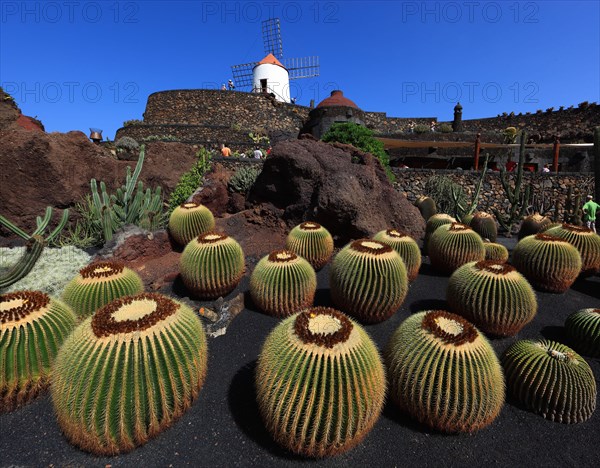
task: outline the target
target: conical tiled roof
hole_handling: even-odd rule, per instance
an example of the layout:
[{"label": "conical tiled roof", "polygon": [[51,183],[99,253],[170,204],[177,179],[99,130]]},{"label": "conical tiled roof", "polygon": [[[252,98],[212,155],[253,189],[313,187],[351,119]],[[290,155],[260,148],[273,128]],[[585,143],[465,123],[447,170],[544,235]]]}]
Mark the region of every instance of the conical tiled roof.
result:
[{"label": "conical tiled roof", "polygon": [[270,53],[257,63],[257,66],[263,64],[272,64],[277,65],[283,68],[285,68],[281,63],[274,55]]},{"label": "conical tiled roof", "polygon": [[360,108],[352,101],[344,96],[342,90],[334,90],[329,97],[320,102],[317,106],[317,108],[339,106],[351,107],[358,109]]}]

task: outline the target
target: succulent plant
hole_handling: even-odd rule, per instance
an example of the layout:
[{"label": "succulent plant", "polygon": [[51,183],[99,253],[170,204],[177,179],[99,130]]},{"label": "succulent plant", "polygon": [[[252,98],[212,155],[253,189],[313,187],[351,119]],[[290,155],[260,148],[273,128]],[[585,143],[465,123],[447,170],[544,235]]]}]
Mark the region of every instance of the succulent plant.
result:
[{"label": "succulent plant", "polygon": [[548,229],[545,233],[565,240],[572,244],[580,253],[582,261],[582,267],[581,272],[585,277],[600,272],[600,236],[595,233],[591,230],[586,228],[569,224],[564,224]]},{"label": "succulent plant", "polygon": [[347,451],[360,442],[375,424],[381,412],[385,397],[386,385],[384,369],[376,346],[362,327],[337,310],[323,307],[313,307],[285,319],[269,334],[262,348],[257,364],[255,380],[260,412],[268,430],[276,441],[290,451],[310,457],[325,457]]},{"label": "succulent plant", "polygon": [[581,270],[581,256],[575,247],[563,239],[544,233],[540,233],[524,238],[518,242],[512,253],[512,263],[528,280],[535,288],[546,291],[560,293],[564,292],[571,286],[578,276]]},{"label": "succulent plant", "polygon": [[447,214],[442,213],[438,213],[430,217],[426,224],[425,234],[423,244],[423,253],[426,254],[428,253],[428,244],[432,234],[439,227],[446,224],[450,224],[457,221],[451,216]]},{"label": "succulent plant", "polygon": [[490,344],[473,325],[460,316],[439,310],[418,312],[401,323],[388,342],[385,353],[391,396],[394,402],[416,420],[434,429],[445,432],[473,432],[490,424],[499,414],[505,400],[505,387],[501,366]]},{"label": "succulent plant", "polygon": [[432,266],[437,270],[444,273],[450,274],[462,265],[469,262],[484,260],[485,256],[485,250],[483,241],[479,235],[466,225],[458,223],[453,223],[440,226],[434,233],[429,242],[429,255]]},{"label": "succulent plant", "polygon": [[367,239],[361,239],[348,244],[337,254],[332,263],[330,271],[330,289],[333,302],[338,308],[352,316],[366,323],[375,323],[383,321],[392,316],[401,305],[408,293],[408,279],[405,265],[399,254],[389,246],[378,241]]},{"label": "succulent plant", "polygon": [[435,201],[431,198],[423,195],[418,197],[414,204],[419,210],[421,214],[426,222],[434,215],[437,213],[437,209]]},{"label": "succulent plant", "polygon": [[215,226],[215,222],[213,214],[208,208],[203,205],[190,202],[182,204],[174,209],[170,216],[168,226],[170,233],[177,243],[184,246],[193,239],[198,236],[204,234],[213,230]]},{"label": "succulent plant", "polygon": [[528,409],[553,421],[565,423],[576,423],[584,421],[590,417],[595,410],[597,389],[593,373],[590,367],[584,359],[567,346],[548,340],[533,341],[529,340],[522,340],[515,343],[507,349],[502,357],[502,365],[504,366],[509,394]]},{"label": "succulent plant", "polygon": [[518,235],[519,240],[527,236],[536,234],[545,230],[552,223],[551,219],[545,216],[540,215],[539,213],[535,213],[526,217],[522,222]]},{"label": "succulent plant", "polygon": [[568,316],[565,325],[566,334],[573,347],[581,354],[596,358],[600,357],[600,308],[586,308],[578,311]]},{"label": "succulent plant", "polygon": [[254,303],[262,310],[277,317],[285,317],[312,305],[317,287],[316,273],[308,261],[288,250],[279,250],[271,253],[260,260],[251,275],[249,290]]},{"label": "succulent plant", "polygon": [[470,227],[470,224],[473,219],[475,215],[475,213],[471,213],[471,214],[464,215],[461,219],[461,223],[466,225]]},{"label": "succulent plant", "polygon": [[535,292],[525,278],[513,267],[509,265],[492,261],[481,261],[467,263],[456,270],[449,279],[446,296],[450,310],[464,317],[475,324],[480,330],[495,335],[510,336],[515,334],[535,318],[538,306]]},{"label": "succulent plant", "polygon": [[59,348],[65,339],[75,327],[76,316],[67,305],[39,291],[19,291],[0,295],[0,414],[9,412],[29,402],[48,386],[51,368]]},{"label": "succulent plant", "polygon": [[497,239],[498,230],[494,216],[484,212],[478,212],[473,215],[469,225],[472,229],[484,239],[487,239],[491,242],[495,242]]},{"label": "succulent plant", "polygon": [[506,263],[509,257],[509,253],[506,247],[501,244],[492,242],[484,242],[485,254],[485,260],[489,260],[498,262],[502,263]]},{"label": "succulent plant", "polygon": [[406,233],[402,231],[394,229],[388,229],[377,233],[373,238],[374,239],[392,247],[401,257],[405,264],[409,281],[414,281],[418,275],[422,261],[421,252],[418,245],[415,240]]},{"label": "succulent plant", "polygon": [[56,359],[51,390],[53,404],[60,426],[67,437],[74,445],[97,455],[112,455],[129,451],[142,444],[168,427],[188,409],[199,392],[205,377],[207,365],[207,341],[201,321],[189,307],[160,294],[145,293],[117,299],[99,310],[78,326],[65,342]]},{"label": "succulent plant", "polygon": [[201,235],[189,242],[182,253],[180,260],[180,272],[184,285],[195,295],[204,299],[211,299],[226,295],[234,289],[240,281],[243,275],[245,267],[245,258],[241,246],[232,238],[224,234],[215,232],[210,232]]},{"label": "succulent plant", "polygon": [[101,307],[118,298],[143,292],[144,286],[141,278],[136,272],[126,267],[122,263],[111,261],[101,261],[89,265],[80,270],[78,275],[68,283],[62,295],[62,300],[68,304],[79,317],[85,317],[92,314]]},{"label": "succulent plant", "polygon": [[332,236],[324,227],[317,223],[313,222],[304,222],[293,228],[287,237],[286,242],[286,249],[291,251],[304,258],[312,265],[315,270],[320,270],[331,258],[334,248],[334,244]]}]

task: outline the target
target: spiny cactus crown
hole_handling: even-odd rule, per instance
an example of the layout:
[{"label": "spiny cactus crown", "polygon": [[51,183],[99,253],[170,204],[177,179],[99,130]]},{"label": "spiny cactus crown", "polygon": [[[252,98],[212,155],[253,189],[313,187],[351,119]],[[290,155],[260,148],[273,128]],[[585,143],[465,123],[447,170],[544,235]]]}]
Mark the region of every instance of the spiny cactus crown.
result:
[{"label": "spiny cactus crown", "polygon": [[180,205],[180,208],[187,210],[190,210],[201,207],[202,205],[192,202],[188,202]]},{"label": "spiny cactus crown", "polygon": [[560,242],[565,243],[569,243],[563,239],[559,238],[559,237],[542,232],[535,235],[535,239],[543,241],[552,242]]},{"label": "spiny cactus crown", "polygon": [[560,347],[563,351],[556,349],[556,345],[551,341],[544,341],[546,340],[535,343],[535,344],[546,352],[548,356],[558,361],[566,361],[571,362],[576,364],[578,360],[575,353],[565,346]]},{"label": "spiny cactus crown", "polygon": [[389,237],[396,238],[400,238],[409,237],[408,233],[398,229],[388,229],[387,231],[386,229],[386,233]]},{"label": "spiny cactus crown", "polygon": [[456,232],[469,231],[474,231],[470,227],[464,224],[456,222],[453,222],[448,229],[448,231]]},{"label": "spiny cactus crown", "polygon": [[441,310],[428,312],[423,319],[421,326],[423,330],[430,332],[431,334],[445,343],[458,347],[466,343],[471,343],[477,339],[478,333],[474,326],[463,318],[455,314]]},{"label": "spiny cactus crown", "polygon": [[107,278],[118,274],[123,272],[124,266],[123,264],[118,262],[112,261],[104,261],[100,262],[93,263],[83,268],[79,272],[82,278],[91,279],[96,279]]},{"label": "spiny cactus crown", "polygon": [[3,324],[13,322],[17,322],[25,318],[32,313],[47,307],[50,301],[50,297],[45,293],[38,291],[19,291],[0,295],[0,323]]},{"label": "spiny cactus crown", "polygon": [[516,269],[509,265],[491,260],[484,260],[478,262],[473,266],[480,270],[485,271],[499,275],[505,275],[510,273],[516,271]]},{"label": "spiny cactus crown", "polygon": [[210,244],[217,243],[224,240],[228,239],[227,235],[223,233],[213,232],[208,232],[197,237],[198,243],[203,244]]},{"label": "spiny cactus crown", "polygon": [[351,321],[342,313],[334,309],[325,307],[313,307],[300,313],[296,319],[294,325],[295,334],[306,344],[315,344],[322,347],[328,348],[332,348],[339,343],[343,343],[347,341],[353,328]]},{"label": "spiny cactus crown", "polygon": [[589,229],[584,226],[578,226],[566,223],[562,223],[562,228],[568,231],[580,233],[592,233],[594,232],[590,229]]},{"label": "spiny cactus crown", "polygon": [[376,256],[395,251],[391,247],[378,241],[370,239],[360,239],[352,242],[351,247],[355,251]]},{"label": "spiny cactus crown", "polygon": [[286,263],[291,262],[297,259],[298,257],[296,254],[288,250],[282,249],[284,250],[278,250],[274,251],[269,254],[268,259],[270,262],[279,263]]},{"label": "spiny cactus crown", "polygon": [[308,231],[321,229],[322,227],[321,225],[315,222],[304,222],[299,225],[300,230],[306,230]]}]

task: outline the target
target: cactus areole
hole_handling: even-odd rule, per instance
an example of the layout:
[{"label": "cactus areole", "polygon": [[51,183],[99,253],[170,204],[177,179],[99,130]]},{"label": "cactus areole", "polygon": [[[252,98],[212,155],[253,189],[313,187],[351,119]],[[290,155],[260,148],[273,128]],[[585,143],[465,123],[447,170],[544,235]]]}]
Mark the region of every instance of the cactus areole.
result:
[{"label": "cactus areole", "polygon": [[457,315],[441,310],[428,312],[423,319],[422,324],[422,328],[446,344],[458,347],[464,344],[473,342],[478,336],[477,330],[468,321]]},{"label": "cactus areole", "polygon": [[81,278],[88,279],[97,279],[106,278],[110,277],[115,276],[123,272],[124,268],[123,264],[112,261],[108,261],[104,262],[100,262],[89,265],[80,270]]},{"label": "cactus areole", "polygon": [[304,222],[299,225],[300,229],[308,231],[313,231],[321,229],[323,227],[319,224],[314,222]]},{"label": "cactus areole", "polygon": [[291,262],[297,259],[299,257],[292,252],[288,250],[279,250],[273,252],[269,254],[268,259],[271,262],[280,263],[284,263]]},{"label": "cactus areole", "polygon": [[343,314],[335,309],[323,307],[317,307],[301,312],[296,319],[294,326],[294,331],[300,340],[306,344],[315,344],[322,347],[331,349],[336,345],[340,343],[344,343],[349,339],[353,326],[349,319]]},{"label": "cactus areole", "polygon": [[12,327],[19,326],[21,321],[28,318],[32,314],[40,312],[48,306],[50,299],[48,295],[39,291],[17,291],[19,292],[8,293],[0,296],[0,322],[3,326]]}]

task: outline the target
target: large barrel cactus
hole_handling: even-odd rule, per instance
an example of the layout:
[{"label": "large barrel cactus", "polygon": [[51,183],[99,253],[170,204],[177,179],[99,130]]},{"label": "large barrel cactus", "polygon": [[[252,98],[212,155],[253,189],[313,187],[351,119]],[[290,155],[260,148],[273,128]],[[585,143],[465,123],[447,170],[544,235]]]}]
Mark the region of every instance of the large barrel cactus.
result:
[{"label": "large barrel cactus", "polygon": [[374,239],[392,247],[401,257],[406,267],[409,281],[414,281],[418,275],[422,261],[421,252],[418,245],[415,240],[406,233],[395,229],[388,229],[377,233],[373,238]]},{"label": "large barrel cactus", "polygon": [[136,272],[126,267],[122,263],[111,261],[101,261],[89,265],[80,270],[78,275],[67,284],[61,298],[72,308],[79,317],[87,317],[101,307],[118,298],[143,292],[144,286],[141,278]]},{"label": "large barrel cactus", "polygon": [[118,299],[103,307],[77,327],[65,342],[56,359],[51,390],[52,398],[59,424],[67,437],[74,445],[98,455],[110,455],[127,452],[144,443],[168,427],[188,409],[199,392],[205,377],[207,365],[207,341],[201,321],[189,307],[162,295],[146,293]]},{"label": "large barrel cactus", "polygon": [[582,266],[581,271],[582,275],[587,276],[600,272],[600,236],[589,229],[582,227],[569,224],[564,224],[551,228],[545,231],[546,234],[555,236],[567,241],[577,248],[581,256],[582,262]]},{"label": "large barrel cactus", "polygon": [[464,317],[475,324],[480,330],[495,335],[510,336],[515,334],[535,318],[538,306],[535,292],[525,278],[513,267],[509,265],[492,261],[479,261],[466,264],[457,269],[449,279],[446,297],[450,310]]},{"label": "large barrel cactus", "polygon": [[507,262],[509,257],[509,253],[507,248],[501,244],[493,242],[484,242],[485,254],[485,260],[496,261],[496,262],[505,263]]},{"label": "large barrel cactus", "polygon": [[530,235],[534,235],[545,230],[545,229],[549,227],[552,222],[550,218],[543,216],[538,213],[536,213],[526,217],[521,224],[520,229],[518,235],[518,239],[520,240]]},{"label": "large barrel cactus", "polygon": [[386,386],[384,369],[376,347],[363,328],[338,311],[330,308],[314,307],[285,319],[267,337],[258,360],[255,379],[260,412],[268,430],[277,442],[290,451],[310,457],[324,457],[347,451],[361,441],[377,421],[384,403]]},{"label": "large barrel cactus", "polygon": [[432,266],[437,270],[443,273],[450,274],[456,270],[460,266],[472,261],[479,261],[485,259],[485,250],[483,241],[477,233],[467,226],[459,223],[444,224],[436,230],[431,237],[428,246],[429,255]]},{"label": "large barrel cactus", "polygon": [[524,238],[518,242],[512,253],[512,263],[529,281],[535,288],[546,291],[560,293],[567,290],[577,278],[581,270],[581,256],[575,247],[563,239],[544,233],[539,233]]},{"label": "large barrel cactus", "polygon": [[285,317],[312,305],[317,287],[316,273],[308,261],[288,250],[280,250],[273,252],[259,261],[251,275],[249,290],[254,303],[262,310],[277,317]]},{"label": "large barrel cactus", "polygon": [[187,289],[200,298],[205,299],[212,299],[227,295],[238,285],[244,273],[245,265],[245,258],[241,247],[233,238],[221,233],[211,232],[199,236],[188,243],[183,252],[180,259],[180,271],[183,282]]},{"label": "large barrel cactus", "polygon": [[509,394],[528,409],[550,420],[565,423],[576,423],[584,421],[590,417],[595,410],[597,389],[593,373],[590,367],[584,359],[567,346],[548,340],[533,341],[523,340],[515,343],[507,349],[502,357],[502,365],[504,366]]},{"label": "large barrel cactus", "polygon": [[566,334],[572,347],[580,353],[584,355],[597,358],[600,357],[600,308],[590,308],[580,310],[568,316],[565,324]]},{"label": "large barrel cactus", "polygon": [[389,246],[378,241],[367,239],[361,239],[350,243],[337,254],[332,263],[330,271],[330,289],[333,302],[338,308],[365,323],[375,323],[383,321],[391,317],[402,304],[408,292],[408,279],[405,265],[399,254]]},{"label": "large barrel cactus", "polygon": [[171,235],[179,245],[185,245],[193,239],[200,235],[204,234],[213,230],[215,226],[215,222],[213,214],[208,208],[203,205],[190,202],[191,203],[185,203],[175,208],[171,214],[169,219],[168,228]]},{"label": "large barrel cactus", "polygon": [[315,222],[304,222],[290,230],[286,240],[286,249],[291,251],[304,258],[312,265],[315,270],[320,270],[331,259],[334,249],[334,244],[332,236],[326,228]]},{"label": "large barrel cactus", "polygon": [[443,225],[448,224],[456,223],[456,219],[449,215],[444,213],[439,213],[434,215],[433,215],[427,220],[424,238],[423,245],[423,252],[426,256],[428,252],[428,246],[429,240],[437,228]]},{"label": "large barrel cactus", "polygon": [[72,310],[65,304],[40,291],[19,291],[0,295],[0,414],[12,411],[29,402],[48,387],[52,364],[62,343],[75,327],[76,317]]},{"label": "large barrel cactus", "polygon": [[427,196],[422,195],[417,198],[414,204],[419,210],[426,223],[433,215],[437,214],[437,209],[435,201],[431,198]]},{"label": "large barrel cactus", "polygon": [[460,316],[444,311],[424,311],[413,315],[406,319],[393,334],[386,348],[385,355],[392,399],[400,408],[421,423],[442,432],[473,432],[490,424],[499,414],[505,400],[505,388],[501,365],[490,344],[473,325]]},{"label": "large barrel cactus", "polygon": [[493,215],[483,212],[478,212],[473,215],[473,217],[469,223],[469,227],[470,227],[484,239],[487,239],[491,242],[495,242],[497,239],[498,230],[497,226],[496,221]]}]

